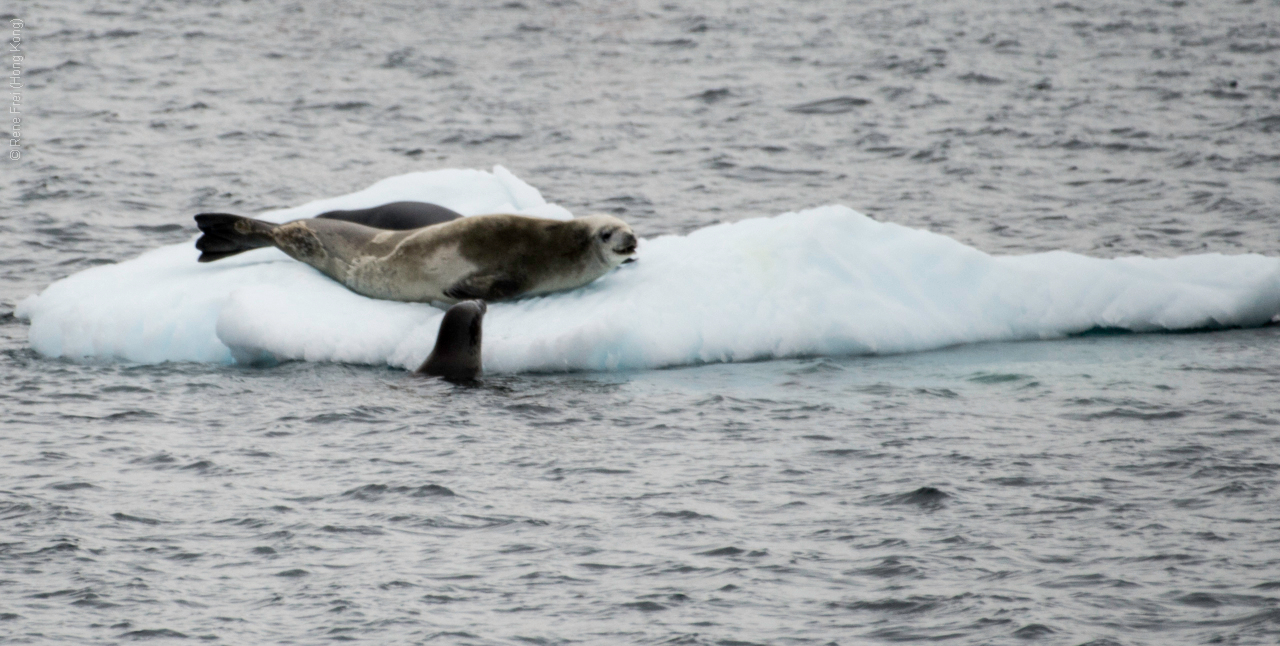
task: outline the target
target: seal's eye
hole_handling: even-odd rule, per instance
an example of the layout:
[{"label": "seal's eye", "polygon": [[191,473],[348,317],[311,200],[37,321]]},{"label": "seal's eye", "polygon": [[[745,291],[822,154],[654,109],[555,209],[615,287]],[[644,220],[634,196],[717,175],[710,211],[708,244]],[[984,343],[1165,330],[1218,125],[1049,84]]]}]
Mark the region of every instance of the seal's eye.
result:
[{"label": "seal's eye", "polygon": [[600,238],[603,242],[607,242],[611,239],[612,231],[604,231],[600,233]]}]

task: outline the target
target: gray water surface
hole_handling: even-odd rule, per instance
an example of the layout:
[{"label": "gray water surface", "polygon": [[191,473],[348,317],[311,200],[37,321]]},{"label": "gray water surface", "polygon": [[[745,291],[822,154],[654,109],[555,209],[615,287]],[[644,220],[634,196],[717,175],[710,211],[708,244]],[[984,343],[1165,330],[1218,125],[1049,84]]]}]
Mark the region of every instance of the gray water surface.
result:
[{"label": "gray water surface", "polygon": [[191,214],[210,209],[248,214],[346,193],[405,171],[502,165],[575,212],[615,212],[646,237],[836,202],[1000,254],[1062,249],[1103,257],[1280,251],[1280,3],[740,2],[129,3],[18,2],[2,11],[24,20],[23,159],[3,162],[0,223],[0,643],[481,644],[1273,644],[1280,638],[1280,402],[1280,327],[1193,334],[1107,335],[879,357],[822,357],[641,372],[498,376],[470,388],[366,366],[296,363],[265,367],[49,360],[31,352],[14,304],[63,276],[193,236]]}]

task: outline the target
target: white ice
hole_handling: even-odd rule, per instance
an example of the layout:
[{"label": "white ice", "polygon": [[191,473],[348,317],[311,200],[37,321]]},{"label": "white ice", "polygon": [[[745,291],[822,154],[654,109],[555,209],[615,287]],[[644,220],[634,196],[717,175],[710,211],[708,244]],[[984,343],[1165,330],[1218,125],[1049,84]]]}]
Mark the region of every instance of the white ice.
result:
[{"label": "white ice", "polygon": [[[824,207],[708,227],[684,236],[663,236],[641,241],[638,259],[582,289],[490,306],[484,327],[483,367],[490,372],[631,369],[784,357],[921,351],[965,343],[1062,337],[1100,327],[1148,331],[1263,325],[1280,314],[1280,259],[1256,255],[1198,255],[1167,259],[1131,258],[1104,260],[1063,252],[997,258],[937,234],[875,221],[844,206]],[[273,248],[200,265],[192,242],[160,248],[119,264],[91,268],[59,281],[20,303],[16,314],[30,322],[30,346],[46,357],[117,358],[136,362],[302,360],[416,367],[432,349],[442,312],[432,305],[374,300],[356,294]],[[568,219],[569,213],[499,166],[493,171],[443,170],[390,177],[360,192],[254,217],[280,222],[341,208],[360,208],[404,200],[434,202],[468,215],[502,212]]]}]

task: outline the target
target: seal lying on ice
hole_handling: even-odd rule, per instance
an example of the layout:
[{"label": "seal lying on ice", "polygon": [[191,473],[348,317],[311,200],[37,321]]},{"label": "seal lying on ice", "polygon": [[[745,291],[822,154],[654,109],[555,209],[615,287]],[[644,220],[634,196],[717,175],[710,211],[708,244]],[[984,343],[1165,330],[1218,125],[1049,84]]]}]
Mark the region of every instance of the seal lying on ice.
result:
[{"label": "seal lying on ice", "polygon": [[408,231],[388,231],[340,220],[305,219],[275,224],[235,215],[208,213],[194,216],[203,236],[195,242],[202,262],[210,262],[259,247],[274,246],[363,295],[381,299],[416,302],[455,302],[468,299],[495,301],[576,288],[588,284],[629,259],[636,249],[637,239],[628,224],[610,215],[596,215],[564,221],[503,214],[473,216]]},{"label": "seal lying on ice", "polygon": [[423,202],[401,201],[363,209],[330,211],[316,216],[318,218],[342,220],[381,229],[394,230],[405,230],[414,229],[459,219],[462,215],[450,209],[434,204]]}]

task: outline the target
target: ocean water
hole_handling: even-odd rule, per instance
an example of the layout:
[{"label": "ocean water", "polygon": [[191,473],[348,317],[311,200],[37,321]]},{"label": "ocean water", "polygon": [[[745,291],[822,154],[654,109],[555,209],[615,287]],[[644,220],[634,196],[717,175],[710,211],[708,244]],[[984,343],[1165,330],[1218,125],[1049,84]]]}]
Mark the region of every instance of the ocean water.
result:
[{"label": "ocean water", "polygon": [[[22,21],[21,159],[4,161],[0,230],[0,644],[160,642],[450,644],[1274,643],[1280,634],[1280,515],[1277,510],[1280,326],[1133,335],[1106,329],[1040,341],[937,344],[917,353],[806,352],[704,357],[677,367],[533,372],[508,362],[473,387],[414,378],[395,362],[283,355],[278,363],[122,360],[105,351],[77,359],[38,352],[35,325],[13,314],[21,302],[66,276],[192,239],[192,213],[215,210],[256,214],[350,193],[409,172],[502,166],[568,212],[614,212],[649,241],[707,238],[711,227],[835,204],[996,257],[1059,251],[1131,263],[1209,253],[1229,256],[1205,267],[1210,283],[1252,256],[1280,257],[1280,35],[1278,3],[837,3],[521,2],[413,5],[18,2],[3,12]],[[138,284],[103,286],[104,301]]]}]

